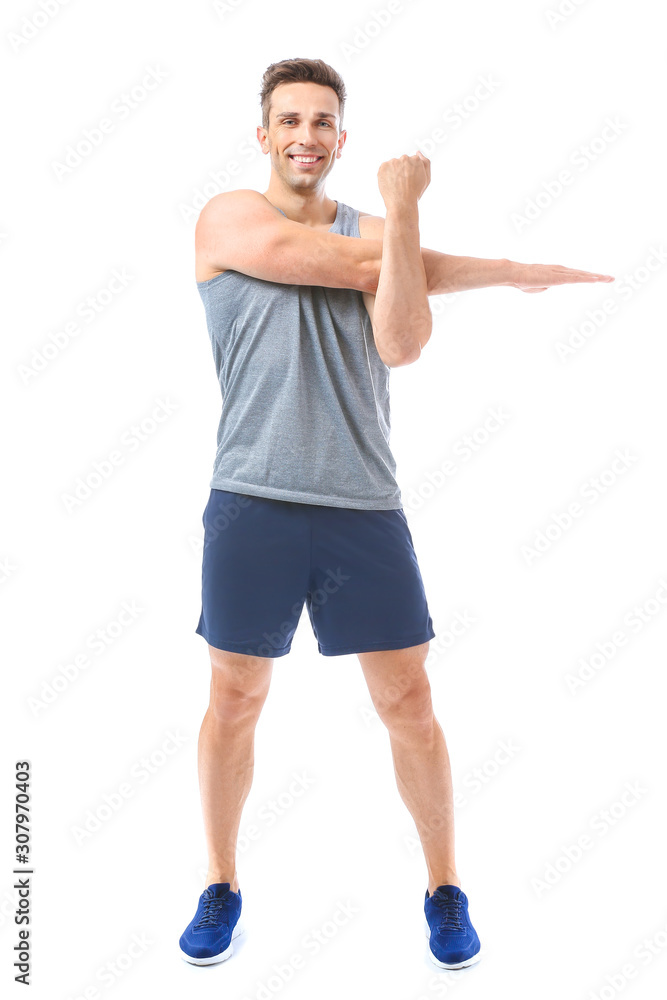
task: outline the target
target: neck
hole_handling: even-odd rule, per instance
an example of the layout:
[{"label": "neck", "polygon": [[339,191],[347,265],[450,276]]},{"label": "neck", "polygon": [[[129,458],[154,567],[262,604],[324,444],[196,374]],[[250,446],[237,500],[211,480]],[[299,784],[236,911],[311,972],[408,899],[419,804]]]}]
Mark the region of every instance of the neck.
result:
[{"label": "neck", "polygon": [[272,172],[268,188],[263,193],[272,205],[282,210],[289,219],[311,227],[332,225],[336,217],[337,203],[326,195],[324,188],[311,190],[297,191],[283,183],[279,176]]}]

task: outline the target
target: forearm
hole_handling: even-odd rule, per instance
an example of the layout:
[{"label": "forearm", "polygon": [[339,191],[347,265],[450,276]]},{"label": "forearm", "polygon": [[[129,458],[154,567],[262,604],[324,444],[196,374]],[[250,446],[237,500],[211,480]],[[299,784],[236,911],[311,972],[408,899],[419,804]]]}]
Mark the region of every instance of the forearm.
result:
[{"label": "forearm", "polygon": [[[426,277],[428,296],[437,295],[493,286],[510,285],[515,277],[515,263],[506,259],[491,259],[452,255],[421,247],[421,256]],[[360,288],[363,282],[363,291],[376,292],[382,267],[383,249],[383,241],[375,239],[364,239],[363,242],[370,244],[363,264],[359,270],[359,277],[351,287]]]},{"label": "forearm", "polygon": [[491,259],[451,255],[424,248],[422,248],[422,256],[426,273],[429,295],[437,295],[486,287],[509,285],[514,277],[514,263],[506,259]]},{"label": "forearm", "polygon": [[419,223],[417,202],[391,204],[387,210],[383,233],[381,264],[374,304],[373,325],[376,342],[383,357],[394,358],[399,365],[417,356],[431,334],[432,319],[428,301],[427,279],[419,239]]}]

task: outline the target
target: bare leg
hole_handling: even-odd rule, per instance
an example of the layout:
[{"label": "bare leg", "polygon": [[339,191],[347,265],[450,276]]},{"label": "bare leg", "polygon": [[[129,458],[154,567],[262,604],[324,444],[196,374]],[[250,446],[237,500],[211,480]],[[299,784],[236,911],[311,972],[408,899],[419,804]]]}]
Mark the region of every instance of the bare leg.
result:
[{"label": "bare leg", "polygon": [[236,867],[236,845],[243,806],[251,788],[254,766],[254,736],[256,724],[268,693],[274,659],[266,657],[256,657],[224,651],[209,645],[212,670],[210,702],[201,727],[198,746],[199,783],[208,856],[208,869],[205,888],[212,883],[229,882],[231,890],[237,892],[239,888]]},{"label": "bare leg", "polygon": [[415,822],[424,852],[429,878],[428,889],[431,894],[441,884],[460,885],[456,869],[454,853],[454,810],[450,763],[443,731],[433,713],[430,684],[424,665],[429,646],[429,642],[404,649],[357,653],[375,708],[388,730],[398,790]]}]

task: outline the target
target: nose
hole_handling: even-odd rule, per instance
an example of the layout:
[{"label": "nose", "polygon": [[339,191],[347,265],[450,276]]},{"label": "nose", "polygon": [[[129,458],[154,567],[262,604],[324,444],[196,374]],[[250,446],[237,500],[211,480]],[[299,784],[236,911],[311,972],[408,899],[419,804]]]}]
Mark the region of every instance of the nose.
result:
[{"label": "nose", "polygon": [[305,148],[311,148],[317,145],[319,141],[316,134],[315,126],[304,122],[301,125],[295,137],[295,142]]}]

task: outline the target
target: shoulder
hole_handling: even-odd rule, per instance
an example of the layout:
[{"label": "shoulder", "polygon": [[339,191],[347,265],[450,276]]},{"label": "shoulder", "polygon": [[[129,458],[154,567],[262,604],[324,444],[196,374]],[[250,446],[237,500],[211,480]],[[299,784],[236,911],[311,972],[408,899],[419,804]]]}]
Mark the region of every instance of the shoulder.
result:
[{"label": "shoulder", "polygon": [[361,238],[378,239],[382,239],[385,221],[383,217],[375,216],[359,211],[359,230]]},{"label": "shoulder", "polygon": [[242,217],[247,220],[248,215],[272,213],[280,214],[262,193],[251,189],[239,189],[214,195],[201,209],[196,225],[201,228],[211,223],[219,224],[222,220],[231,221]]}]

